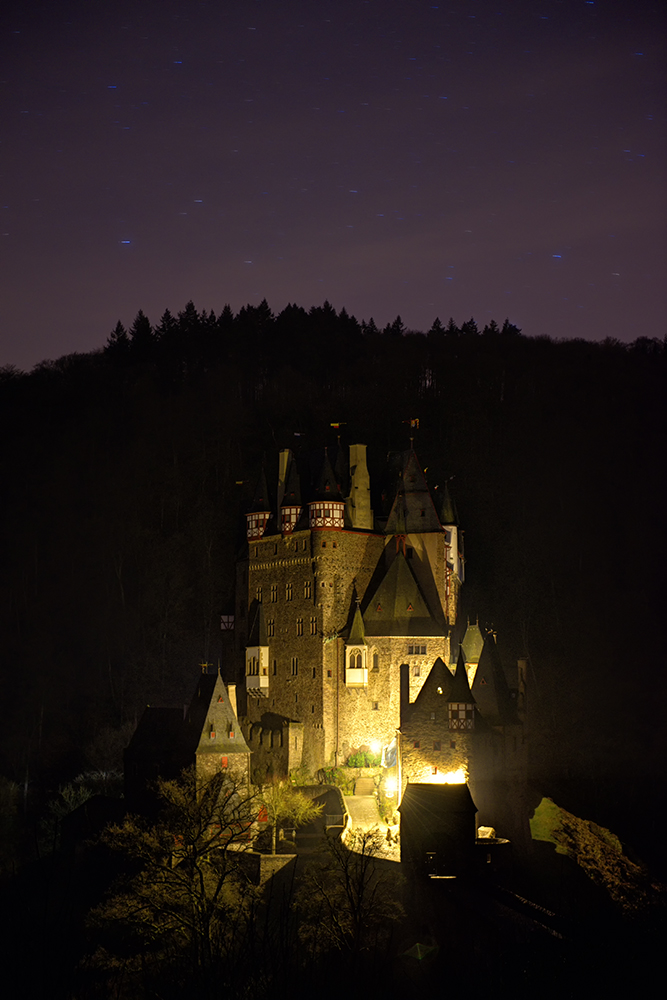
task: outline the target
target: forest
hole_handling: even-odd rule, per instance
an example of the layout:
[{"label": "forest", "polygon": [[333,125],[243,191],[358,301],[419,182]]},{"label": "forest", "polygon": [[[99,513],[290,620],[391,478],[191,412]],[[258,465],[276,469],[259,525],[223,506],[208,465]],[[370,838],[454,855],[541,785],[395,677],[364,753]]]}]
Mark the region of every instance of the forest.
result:
[{"label": "forest", "polygon": [[536,338],[511,323],[435,322],[426,333],[407,330],[399,317],[382,330],[325,304],[309,311],[292,304],[275,316],[266,302],[239,311],[199,312],[191,301],[176,317],[167,310],[155,325],[141,311],[127,330],[120,321],[99,350],[41,362],[28,373],[0,368],[2,455],[0,594],[1,686],[0,777],[18,792],[23,811],[37,810],[58,787],[87,771],[105,775],[120,768],[121,752],[145,705],[181,705],[189,701],[202,662],[217,664],[222,656],[220,616],[233,611],[235,564],[244,542],[244,512],[263,462],[274,463],[279,448],[314,449],[365,441],[371,478],[388,451],[409,448],[410,436],[432,489],[450,487],[465,534],[466,578],[462,614],[493,630],[507,667],[521,655],[530,658],[531,779],[574,811],[611,827],[649,856],[664,812],[665,707],[663,607],[666,341],[643,335],[630,342]]}]

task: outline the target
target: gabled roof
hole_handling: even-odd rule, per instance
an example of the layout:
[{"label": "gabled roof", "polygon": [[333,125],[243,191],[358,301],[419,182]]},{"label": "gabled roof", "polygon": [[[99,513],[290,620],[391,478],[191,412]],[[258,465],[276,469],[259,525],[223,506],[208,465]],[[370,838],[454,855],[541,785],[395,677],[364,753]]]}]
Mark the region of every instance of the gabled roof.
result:
[{"label": "gabled roof", "polygon": [[[212,753],[227,755],[250,753],[242,733],[235,713],[230,702],[227,690],[219,674],[203,674],[200,679],[197,690],[189,709],[186,720],[186,725],[190,738],[194,744],[196,753]],[[213,739],[211,733],[215,734]]]},{"label": "gabled roof", "polygon": [[363,617],[366,636],[425,636],[442,634],[441,630],[433,616],[405,556],[400,550],[396,555],[388,570],[370,599],[366,600]]},{"label": "gabled roof", "polygon": [[439,532],[443,530],[434,505],[429,488],[414,451],[406,452],[403,468],[399,476],[397,491],[385,528],[386,534],[400,534],[434,532]]},{"label": "gabled roof", "polygon": [[251,607],[252,622],[246,646],[252,647],[259,646],[268,646],[268,637],[263,609],[263,604],[259,601],[254,601]]},{"label": "gabled roof", "polygon": [[414,708],[419,709],[430,705],[433,700],[442,701],[446,704],[451,700],[449,696],[454,682],[454,676],[441,658],[437,656],[414,702],[410,705],[410,709]]}]

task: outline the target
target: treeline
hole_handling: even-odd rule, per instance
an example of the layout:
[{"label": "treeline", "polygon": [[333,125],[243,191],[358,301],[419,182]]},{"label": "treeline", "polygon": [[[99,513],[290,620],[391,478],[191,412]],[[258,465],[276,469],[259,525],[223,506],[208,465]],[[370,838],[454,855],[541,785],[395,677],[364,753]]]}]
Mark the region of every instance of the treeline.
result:
[{"label": "treeline", "polygon": [[512,324],[434,323],[426,334],[406,331],[399,317],[382,331],[326,304],[309,312],[292,304],[275,317],[265,302],[233,312],[200,313],[191,302],[175,317],[166,312],[155,327],[141,312],[127,331],[119,324],[101,350],[41,363],[27,375],[8,368],[0,372],[3,486],[0,495],[0,694],[6,711],[0,736],[0,773],[28,789],[69,779],[100,754],[100,743],[138,718],[145,705],[188,702],[200,663],[224,660],[219,614],[232,610],[236,559],[243,546],[243,512],[264,459],[270,472],[278,449],[367,442],[371,481],[378,485],[387,450],[408,448],[411,437],[432,489],[450,486],[465,530],[467,567],[463,615],[494,627],[507,666],[526,653],[533,664],[531,700],[539,722],[533,758],[542,766],[584,771],[596,788],[611,760],[625,774],[640,753],[650,769],[663,751],[664,727],[651,728],[652,752],[646,756],[647,722],[636,706],[660,680],[656,667],[664,655],[660,567],[664,552],[665,341],[641,336],[629,344],[528,337]]}]

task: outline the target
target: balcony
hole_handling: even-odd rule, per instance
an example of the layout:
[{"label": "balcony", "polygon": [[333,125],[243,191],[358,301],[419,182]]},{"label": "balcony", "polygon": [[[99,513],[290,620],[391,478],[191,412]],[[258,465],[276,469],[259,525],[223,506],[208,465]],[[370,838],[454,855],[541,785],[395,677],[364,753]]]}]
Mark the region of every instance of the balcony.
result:
[{"label": "balcony", "polygon": [[267,697],[269,692],[269,678],[267,669],[263,668],[262,673],[256,674],[248,674],[246,677],[246,688],[249,695],[253,697]]},{"label": "balcony", "polygon": [[345,683],[347,687],[365,688],[368,684],[368,671],[366,667],[359,668],[347,666],[345,674]]}]

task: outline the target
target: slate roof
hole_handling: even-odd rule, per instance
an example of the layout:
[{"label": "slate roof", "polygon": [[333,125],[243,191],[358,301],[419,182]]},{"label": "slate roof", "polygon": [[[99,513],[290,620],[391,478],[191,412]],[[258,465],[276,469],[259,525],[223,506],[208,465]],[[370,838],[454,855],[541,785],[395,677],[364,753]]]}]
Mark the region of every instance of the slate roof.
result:
[{"label": "slate roof", "polygon": [[484,645],[485,639],[480,629],[478,624],[468,624],[466,631],[461,644],[464,654],[466,662],[478,664]]},{"label": "slate roof", "polygon": [[364,623],[359,604],[357,604],[352,624],[347,642],[348,645],[365,645],[365,636]]},{"label": "slate roof", "polygon": [[404,453],[405,458],[403,468],[399,475],[397,491],[385,528],[386,534],[400,534],[434,532],[441,532],[443,529],[439,519],[425,478],[414,451]]},{"label": "slate roof", "polygon": [[472,689],[479,712],[490,725],[519,725],[515,704],[511,696],[496,644],[490,638],[484,645],[473,684]]},{"label": "slate roof", "polygon": [[291,452],[290,455],[285,482],[285,489],[283,498],[281,503],[281,507],[293,507],[302,505],[301,492],[301,482],[296,460]]},{"label": "slate roof", "polygon": [[454,702],[471,704],[475,704],[475,699],[471,691],[465,666],[464,651],[460,649],[455,673],[453,679],[452,685],[447,699],[450,703]]},{"label": "slate roof", "polygon": [[[222,755],[249,754],[250,750],[243,736],[235,713],[230,702],[227,690],[219,674],[202,674],[197,689],[186,718],[186,728],[196,753],[214,753]],[[215,732],[215,737],[211,738],[211,732]]]},{"label": "slate roof", "polygon": [[456,505],[450,494],[449,488],[446,482],[440,498],[440,520],[443,525],[459,525],[459,520]]},{"label": "slate roof", "polygon": [[424,823],[427,828],[439,819],[453,813],[475,813],[477,810],[467,784],[446,784],[408,783],[404,792],[399,810],[402,814],[408,813],[416,820]]},{"label": "slate roof", "polygon": [[265,623],[265,618],[263,610],[263,604],[259,601],[254,601],[251,607],[252,622],[246,646],[252,647],[257,646],[268,646],[268,636]]},{"label": "slate roof", "polygon": [[344,498],[341,493],[327,453],[325,448],[324,460],[315,484],[313,500],[329,499],[339,502],[343,502]]},{"label": "slate roof", "polygon": [[252,502],[246,513],[270,513],[272,509],[267,480],[263,466],[256,486]]},{"label": "slate roof", "polygon": [[418,636],[441,635],[442,630],[434,619],[407,560],[400,550],[396,555],[390,567],[372,596],[365,603],[363,618],[366,636]]}]

